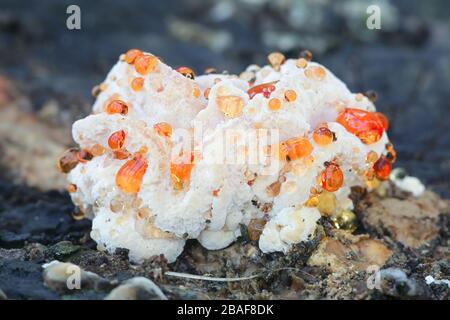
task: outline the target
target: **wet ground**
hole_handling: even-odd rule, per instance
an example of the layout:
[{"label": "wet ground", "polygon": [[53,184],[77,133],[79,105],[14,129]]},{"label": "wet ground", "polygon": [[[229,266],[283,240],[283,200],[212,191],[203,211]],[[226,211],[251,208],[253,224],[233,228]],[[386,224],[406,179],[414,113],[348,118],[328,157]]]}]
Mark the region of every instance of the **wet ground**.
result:
[{"label": "wet ground", "polygon": [[[326,65],[354,91],[377,90],[379,98],[376,106],[391,119],[390,136],[398,153],[397,166],[420,178],[429,188],[445,198],[450,198],[450,90],[450,24],[446,16],[450,6],[446,0],[430,1],[268,1],[264,0],[212,1],[131,1],[121,2],[101,1],[44,1],[23,2],[4,0],[0,3],[0,148],[2,152],[0,182],[0,289],[10,298],[59,298],[63,296],[43,285],[41,264],[54,259],[73,262],[108,279],[123,280],[140,274],[155,280],[169,297],[194,298],[396,298],[421,297],[448,300],[448,289],[441,285],[425,285],[424,275],[448,279],[448,212],[445,206],[429,216],[416,218],[412,224],[430,221],[430,228],[415,236],[423,240],[424,247],[410,248],[395,237],[395,232],[366,217],[367,207],[361,209],[359,234],[368,233],[371,239],[379,239],[394,254],[386,262],[386,268],[401,268],[407,275],[400,287],[415,284],[417,290],[410,296],[397,288],[396,282],[388,282],[380,291],[368,291],[365,285],[366,273],[351,272],[344,276],[323,266],[311,266],[307,263],[319,244],[312,243],[287,257],[265,257],[257,253],[254,258],[237,259],[255,248],[250,244],[233,246],[219,253],[208,253],[193,242],[177,265],[169,266],[157,259],[141,267],[131,268],[124,254],[112,257],[95,251],[95,244],[88,238],[89,221],[75,221],[70,217],[73,208],[67,193],[54,190],[64,186],[64,180],[54,172],[54,157],[66,146],[70,145],[70,126],[73,121],[86,115],[92,103],[91,88],[102,81],[121,53],[134,46],[155,53],[172,66],[189,65],[199,73],[209,66],[235,73],[252,63],[264,64],[267,53],[277,49],[294,58],[304,48],[310,49],[317,60]],[[224,285],[210,282],[162,278],[154,274],[165,269],[205,275],[219,269],[217,276],[225,277],[263,274],[257,280]],[[365,27],[366,7],[374,2],[381,6],[382,30],[369,30]],[[65,7],[75,3],[81,7],[81,30],[67,30]],[[94,291],[75,293],[75,297],[102,298],[108,293]],[[327,221],[323,221],[324,236],[337,241],[343,240],[327,228]],[[358,253],[360,240],[351,238],[355,246],[347,250]],[[332,247],[347,252],[334,241]],[[180,284],[189,286],[189,291],[180,290]],[[409,230],[411,222],[408,218],[404,227]],[[364,253],[357,256],[364,261]],[[336,291],[339,286],[347,290]]]}]

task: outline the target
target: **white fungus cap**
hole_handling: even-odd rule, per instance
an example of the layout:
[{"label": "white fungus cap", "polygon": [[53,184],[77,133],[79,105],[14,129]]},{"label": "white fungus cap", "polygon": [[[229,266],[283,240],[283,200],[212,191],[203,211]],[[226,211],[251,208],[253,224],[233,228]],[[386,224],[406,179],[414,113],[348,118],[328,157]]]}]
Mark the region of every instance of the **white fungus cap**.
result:
[{"label": "white fungus cap", "polygon": [[[349,208],[350,187],[357,185],[366,186],[360,172],[367,169],[366,156],[369,151],[374,151],[379,155],[383,154],[388,139],[386,134],[376,143],[366,144],[335,121],[338,113],[346,107],[375,112],[374,104],[365,97],[356,98],[338,78],[318,63],[309,62],[307,68],[320,67],[326,72],[322,79],[305,76],[305,69],[297,67],[295,60],[287,60],[278,71],[268,65],[255,71],[255,85],[278,80],[270,97],[281,100],[280,110],[269,110],[268,99],[259,93],[250,99],[248,92],[250,84],[236,76],[212,74],[189,79],[159,61],[153,71],[144,76],[137,73],[134,67],[121,59],[109,73],[93,107],[93,114],[74,123],[72,130],[74,140],[84,149],[100,144],[107,151],[84,163],[80,163],[68,174],[68,180],[78,187],[71,195],[74,203],[86,211],[93,220],[92,238],[103,248],[111,252],[120,247],[130,249],[130,259],[139,262],[154,255],[163,254],[172,263],[182,251],[186,239],[197,239],[207,249],[214,250],[226,247],[239,238],[242,225],[247,226],[252,219],[268,219],[258,244],[263,252],[287,252],[292,245],[310,239],[320,215],[317,208],[303,207],[326,162],[337,159],[344,176],[344,185],[335,193],[338,208]],[[262,154],[260,160],[230,163],[216,160],[248,155],[248,150],[241,146],[255,143],[267,148],[273,143],[255,135],[255,129],[277,130],[279,141],[301,136],[308,138],[314,148],[309,158],[290,161],[288,170],[285,162],[269,154]],[[115,159],[107,143],[109,135],[118,130],[126,131],[125,147],[132,155],[144,146],[149,150],[142,155],[148,165],[138,192],[134,194],[125,194],[115,183],[116,174],[126,160]],[[171,153],[185,140],[192,141],[201,155],[193,167],[188,185],[181,190],[174,189],[170,174]],[[313,129],[320,123],[326,123],[338,139],[327,146],[317,146],[311,138]],[[120,99],[130,107],[126,116],[105,113],[106,104],[115,99]],[[152,127],[159,122],[168,122],[175,130],[170,138],[159,136]],[[224,96],[240,100],[239,108],[228,114],[227,105],[219,102]],[[130,81],[137,76],[144,78],[144,88],[139,91],[132,91]],[[267,187],[280,179],[280,175],[284,178],[278,195],[267,193]],[[231,129],[235,143],[223,154],[223,145]],[[284,97],[285,90],[294,90],[298,96],[295,101],[287,102]],[[202,137],[200,145],[195,138],[198,133]],[[202,93],[210,88],[208,99]]]}]

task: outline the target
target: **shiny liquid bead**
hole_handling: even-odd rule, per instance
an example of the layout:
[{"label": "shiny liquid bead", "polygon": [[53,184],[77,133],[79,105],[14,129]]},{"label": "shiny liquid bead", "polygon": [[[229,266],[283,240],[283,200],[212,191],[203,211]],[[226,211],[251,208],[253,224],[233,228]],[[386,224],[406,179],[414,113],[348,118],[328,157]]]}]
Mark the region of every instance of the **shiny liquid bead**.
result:
[{"label": "shiny liquid bead", "polygon": [[190,79],[194,79],[195,78],[195,74],[193,70],[191,68],[184,66],[178,68],[175,70],[184,76]]},{"label": "shiny liquid bead", "polygon": [[233,118],[239,116],[241,113],[244,107],[244,102],[242,98],[238,96],[230,95],[226,95],[228,96],[217,96],[216,99],[217,106],[219,110],[223,112],[225,116],[229,118]]},{"label": "shiny liquid bead", "polygon": [[120,190],[126,193],[137,193],[140,189],[142,182],[143,177],[147,169],[148,165],[146,160],[142,155],[138,153],[130,160],[125,163],[118,171],[116,175],[116,184]]},{"label": "shiny liquid bead", "polygon": [[106,112],[109,114],[117,114],[126,115],[128,112],[128,107],[126,103],[120,100],[113,100],[108,104],[106,108]]},{"label": "shiny liquid bead", "polygon": [[319,145],[327,145],[333,142],[334,138],[334,133],[328,128],[323,126],[315,129],[313,133],[313,140]]},{"label": "shiny liquid bead", "polygon": [[123,148],[125,142],[126,134],[124,130],[120,130],[111,134],[109,138],[108,139],[108,146],[113,150],[118,150]]},{"label": "shiny liquid bead", "polygon": [[327,191],[332,192],[336,191],[343,185],[343,181],[344,179],[342,171],[338,165],[333,163],[329,164],[328,164],[321,174],[321,183],[323,188]]},{"label": "shiny liquid bead", "polygon": [[278,82],[276,81],[272,82],[271,82],[258,85],[254,86],[247,91],[248,94],[251,100],[255,95],[260,94],[264,94],[262,95],[266,98],[269,98],[272,92],[276,89],[275,84]]},{"label": "shiny liquid bead", "polygon": [[172,133],[172,127],[169,123],[163,122],[159,122],[161,123],[157,123],[154,125],[154,129],[158,135],[167,137],[171,137]]},{"label": "shiny liquid bead", "polygon": [[186,152],[178,156],[173,159],[170,164],[170,175],[172,180],[174,184],[175,189],[181,189],[184,183],[190,179],[191,172],[195,162],[196,158],[194,152]]},{"label": "shiny liquid bead", "polygon": [[349,132],[356,135],[360,140],[366,144],[374,143],[380,140],[382,136],[384,128],[383,124],[378,116],[373,113],[358,109],[346,108],[337,116],[336,122],[340,123]]},{"label": "shiny liquid bead", "polygon": [[293,160],[310,155],[313,149],[312,145],[306,138],[300,137],[295,137],[297,138],[292,138],[285,141],[280,144],[280,159]]},{"label": "shiny liquid bead", "polygon": [[75,148],[70,148],[62,153],[58,160],[57,165],[58,170],[63,173],[68,173],[74,168],[75,168],[79,161],[78,160],[78,153],[79,149]]},{"label": "shiny liquid bead", "polygon": [[154,56],[147,55],[143,55],[136,58],[134,64],[136,72],[142,75],[146,75],[153,71],[155,69],[158,62],[158,59]]},{"label": "shiny liquid bead", "polygon": [[131,88],[135,91],[139,91],[143,89],[144,83],[144,78],[140,77],[137,77],[133,79],[131,83]]},{"label": "shiny liquid bead", "polygon": [[388,160],[386,156],[383,155],[374,163],[373,168],[375,172],[376,177],[381,180],[387,180],[389,177],[390,173],[392,169],[392,165],[390,161]]},{"label": "shiny liquid bead", "polygon": [[125,61],[129,64],[133,64],[137,58],[144,55],[142,51],[138,49],[131,49],[127,51],[125,55]]}]

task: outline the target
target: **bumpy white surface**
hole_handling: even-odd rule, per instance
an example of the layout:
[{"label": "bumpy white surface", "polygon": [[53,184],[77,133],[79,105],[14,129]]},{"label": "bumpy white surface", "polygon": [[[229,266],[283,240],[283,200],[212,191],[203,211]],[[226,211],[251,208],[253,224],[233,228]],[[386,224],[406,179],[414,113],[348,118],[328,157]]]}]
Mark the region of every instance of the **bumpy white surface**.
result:
[{"label": "bumpy white surface", "polygon": [[[154,71],[145,76],[144,90],[135,93],[130,86],[131,79],[138,76],[133,66],[121,60],[114,66],[105,80],[106,90],[100,93],[93,107],[93,114],[73,124],[73,138],[83,149],[99,144],[108,149],[107,140],[111,132],[124,129],[127,134],[125,148],[132,153],[145,145],[149,151],[146,155],[148,167],[137,195],[125,195],[115,184],[115,175],[125,160],[115,160],[110,151],[84,164],[80,164],[68,174],[68,180],[79,188],[72,196],[74,203],[91,213],[93,220],[92,238],[101,246],[111,252],[120,247],[129,249],[131,259],[137,262],[154,255],[164,254],[170,263],[181,253],[186,238],[197,238],[204,247],[213,250],[226,247],[240,235],[240,224],[247,225],[251,219],[267,216],[269,220],[259,241],[262,252],[287,251],[293,244],[307,240],[313,233],[320,214],[315,208],[301,207],[309,197],[310,187],[315,185],[317,176],[324,168],[324,162],[337,157],[344,175],[344,186],[336,192],[338,206],[344,209],[351,205],[348,196],[351,186],[365,184],[351,167],[365,168],[365,156],[371,149],[381,155],[388,140],[386,134],[376,144],[366,145],[334,121],[342,106],[374,111],[375,107],[366,97],[358,101],[345,85],[327,69],[324,80],[307,79],[302,68],[295,67],[295,60],[287,60],[278,72],[268,65],[257,71],[255,85],[277,80],[276,90],[270,95],[283,101],[281,109],[273,112],[267,108],[268,99],[259,94],[250,100],[247,92],[249,84],[235,76],[215,75],[200,76],[193,80],[187,79],[160,61]],[[310,138],[316,125],[325,121],[335,134],[338,140],[326,146],[316,146],[312,139],[314,163],[307,163],[302,158],[291,162],[292,169],[285,174],[286,179],[278,196],[272,198],[265,189],[279,178],[278,170],[267,175],[267,164],[211,164],[211,159],[218,155],[222,137],[226,129],[242,129],[241,141],[252,139],[247,133],[256,126],[271,129],[279,129],[281,140],[304,135]],[[181,191],[174,190],[169,173],[169,164],[172,147],[181,139],[176,128],[192,129],[195,124],[201,124],[203,129],[202,157],[193,169],[189,186]],[[245,104],[241,117],[228,118],[217,108],[216,99],[219,95],[234,95],[242,98]],[[123,100],[130,106],[128,116],[105,114],[106,103],[115,97]],[[175,131],[171,139],[158,136],[153,129],[154,124],[162,121],[170,123]],[[286,102],[283,95],[288,88],[297,91],[296,102]],[[125,203],[118,213],[111,210],[111,201]],[[150,214],[144,219],[137,218],[137,212],[143,208]],[[272,210],[262,211],[255,203],[272,205]],[[193,95],[194,87],[200,87],[202,94],[198,99]],[[202,96],[205,88],[211,88],[208,101]],[[213,196],[213,190],[221,189],[217,196]],[[311,61],[308,66],[321,66]],[[247,182],[256,176],[252,185]],[[270,159],[275,165],[278,160]],[[232,153],[239,153],[237,147]]]}]

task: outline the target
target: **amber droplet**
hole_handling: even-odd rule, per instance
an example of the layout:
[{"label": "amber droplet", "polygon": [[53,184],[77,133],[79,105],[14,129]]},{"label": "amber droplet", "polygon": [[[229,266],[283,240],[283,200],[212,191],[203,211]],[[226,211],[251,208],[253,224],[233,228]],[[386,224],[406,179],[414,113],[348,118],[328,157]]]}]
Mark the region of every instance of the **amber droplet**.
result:
[{"label": "amber droplet", "polygon": [[212,74],[217,73],[217,69],[213,67],[209,67],[205,69],[204,72],[205,75],[210,74]]},{"label": "amber droplet", "polygon": [[242,98],[238,96],[231,95],[227,95],[225,96],[217,96],[216,99],[217,106],[219,110],[223,112],[226,117],[232,118],[236,117],[240,115],[244,107],[244,102]]},{"label": "amber droplet", "polygon": [[94,144],[89,150],[93,156],[99,156],[105,153],[106,150],[105,149],[102,145],[98,144]]},{"label": "amber droplet", "polygon": [[220,191],[220,189],[214,189],[212,193],[213,197],[217,197],[219,195]]},{"label": "amber droplet", "polygon": [[268,108],[273,111],[279,110],[281,107],[281,101],[277,98],[273,98],[271,99],[270,99],[268,104]]},{"label": "amber droplet", "polygon": [[77,191],[77,186],[74,184],[69,184],[66,188],[66,189],[69,193],[73,193]]},{"label": "amber droplet", "polygon": [[322,172],[320,178],[323,189],[328,190],[326,191],[332,192],[337,191],[343,184],[344,177],[342,171],[338,165],[330,162]]},{"label": "amber droplet", "polygon": [[251,219],[247,227],[248,235],[249,239],[252,241],[258,241],[267,222],[267,220],[265,219]]},{"label": "amber droplet", "polygon": [[112,150],[116,150],[124,148],[123,147],[125,142],[126,134],[124,130],[120,130],[111,134],[109,138],[108,139],[108,145]]},{"label": "amber droplet", "polygon": [[120,149],[122,150],[117,150],[113,151],[114,158],[118,160],[124,160],[130,157],[131,155],[132,154],[128,151],[124,149]]},{"label": "amber droplet", "polygon": [[293,90],[286,90],[284,96],[286,101],[288,102],[292,102],[296,100],[297,98],[297,93]]},{"label": "amber droplet", "polygon": [[386,158],[387,157],[383,155],[374,163],[373,168],[375,172],[376,177],[381,180],[386,180],[388,179],[392,169],[392,165],[390,161]]},{"label": "amber droplet", "polygon": [[266,98],[270,98],[271,93],[276,89],[275,84],[278,82],[276,81],[272,82],[271,82],[258,85],[254,86],[247,91],[247,92],[249,95],[250,99],[252,99],[255,95],[260,94],[264,94],[262,95]]},{"label": "amber droplet", "polygon": [[296,65],[298,68],[302,68],[302,69],[306,68],[306,67],[308,63],[308,61],[304,58],[300,58],[296,61]]},{"label": "amber droplet", "polygon": [[274,52],[268,55],[268,61],[272,67],[276,70],[279,70],[280,66],[285,62],[285,57],[282,53],[278,52]]},{"label": "amber droplet", "polygon": [[308,61],[311,61],[313,57],[313,53],[312,55],[311,51],[307,50],[304,50],[300,52],[299,57],[304,59]]},{"label": "amber droplet", "polygon": [[383,123],[379,120],[378,116],[374,116],[374,113],[358,109],[346,108],[339,114],[336,120],[339,123],[344,126],[347,131],[355,135],[362,141],[366,144],[371,144],[376,142],[380,140],[382,136],[384,128]]},{"label": "amber droplet", "polygon": [[321,127],[316,128],[313,133],[313,140],[319,145],[327,145],[331,143],[335,140],[335,136],[333,132],[328,128],[324,126],[319,126]]},{"label": "amber droplet", "polygon": [[366,156],[366,162],[370,164],[372,164],[376,162],[378,158],[378,154],[374,151],[372,150],[368,152]]},{"label": "amber droplet", "polygon": [[85,218],[86,216],[85,212],[79,207],[75,207],[74,211],[72,213],[72,218],[75,220],[81,220]]},{"label": "amber droplet", "polygon": [[137,193],[140,189],[142,182],[143,177],[147,169],[148,165],[146,160],[141,154],[137,153],[132,159],[127,161],[118,171],[116,175],[116,184],[119,188],[121,190],[126,193]]},{"label": "amber droplet", "polygon": [[392,163],[396,163],[395,162],[397,158],[397,154],[392,144],[393,143],[387,143],[386,146],[387,153],[386,156],[388,160]]},{"label": "amber droplet", "polygon": [[133,79],[131,83],[131,88],[135,91],[139,91],[143,89],[144,83],[144,78],[140,77],[137,77]]},{"label": "amber droplet", "polygon": [[185,66],[183,66],[178,68],[175,70],[184,76],[190,79],[194,79],[196,75],[195,75],[194,71],[190,68]]},{"label": "amber droplet", "polygon": [[78,153],[79,149],[75,148],[70,148],[62,153],[58,160],[57,165],[58,170],[63,173],[68,173],[74,168],[75,168],[79,161],[78,160]]},{"label": "amber droplet", "polygon": [[313,149],[312,145],[306,138],[300,137],[296,137],[287,140],[281,143],[279,147],[280,158],[284,160],[293,160],[310,155]]},{"label": "amber droplet", "polygon": [[268,186],[266,189],[266,191],[269,197],[275,197],[279,195],[281,188],[281,182],[278,180]]},{"label": "amber droplet", "polygon": [[322,80],[325,78],[326,74],[326,72],[324,68],[320,66],[311,66],[304,70],[304,72],[306,77],[311,79],[318,80]]},{"label": "amber droplet", "polygon": [[131,49],[127,51],[125,55],[125,61],[129,64],[133,64],[137,58],[144,55],[142,51],[138,49]]},{"label": "amber droplet", "polygon": [[205,99],[209,99],[210,88],[206,88],[204,92],[204,95]]},{"label": "amber droplet", "polygon": [[169,123],[163,122],[159,122],[161,123],[157,123],[154,125],[154,129],[158,135],[167,137],[171,137],[172,133],[173,130],[171,125]]},{"label": "amber droplet", "polygon": [[77,158],[80,163],[86,163],[91,160],[92,160],[93,156],[88,150],[84,149],[80,150],[79,151],[77,154]]},{"label": "amber droplet", "polygon": [[304,205],[307,207],[317,207],[319,203],[319,200],[317,195],[311,195],[305,203]]},{"label": "amber droplet", "polygon": [[176,189],[181,189],[184,183],[190,179],[191,172],[194,165],[196,161],[196,156],[194,152],[185,152],[173,158],[170,164],[170,175]]},{"label": "amber droplet", "polygon": [[144,55],[142,56],[137,57],[134,64],[136,72],[142,75],[146,75],[153,71],[155,69],[159,59],[154,56],[146,55]]},{"label": "amber droplet", "polygon": [[193,95],[195,98],[199,98],[201,94],[201,91],[199,87],[195,87],[193,90]]},{"label": "amber droplet", "polygon": [[106,112],[109,114],[116,114],[127,115],[128,113],[128,105],[124,102],[120,100],[113,100],[107,105]]}]

